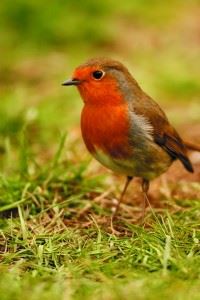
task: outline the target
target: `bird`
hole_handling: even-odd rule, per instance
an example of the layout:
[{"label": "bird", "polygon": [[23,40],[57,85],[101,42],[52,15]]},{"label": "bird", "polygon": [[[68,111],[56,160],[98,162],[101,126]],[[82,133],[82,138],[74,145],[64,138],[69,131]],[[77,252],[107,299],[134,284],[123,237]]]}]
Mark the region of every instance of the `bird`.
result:
[{"label": "bird", "polygon": [[126,176],[126,181],[114,213],[115,216],[131,181],[135,177],[140,177],[143,195],[142,212],[143,219],[147,204],[150,181],[166,172],[167,170],[175,160],[179,160],[187,171],[192,173],[194,170],[187,153],[187,149],[200,151],[200,147],[190,142],[185,142],[170,123],[166,115],[157,102],[145,93],[128,70],[121,62],[108,58],[91,58],[76,68],[73,73],[72,77],[61,84],[64,86],[76,86],[84,103],[81,115],[81,129],[83,139],[88,150],[96,160],[109,169],[115,172]]}]

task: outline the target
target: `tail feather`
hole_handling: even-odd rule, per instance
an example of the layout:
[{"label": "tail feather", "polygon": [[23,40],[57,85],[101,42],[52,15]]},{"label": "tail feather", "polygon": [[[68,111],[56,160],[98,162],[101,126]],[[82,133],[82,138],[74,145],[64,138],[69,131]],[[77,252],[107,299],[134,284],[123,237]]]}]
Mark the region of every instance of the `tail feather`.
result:
[{"label": "tail feather", "polygon": [[187,170],[192,173],[194,172],[194,170],[192,164],[187,156],[179,154],[178,158],[182,163]]},{"label": "tail feather", "polygon": [[189,150],[196,151],[200,152],[200,145],[198,145],[188,141],[184,141],[184,143],[187,149]]}]

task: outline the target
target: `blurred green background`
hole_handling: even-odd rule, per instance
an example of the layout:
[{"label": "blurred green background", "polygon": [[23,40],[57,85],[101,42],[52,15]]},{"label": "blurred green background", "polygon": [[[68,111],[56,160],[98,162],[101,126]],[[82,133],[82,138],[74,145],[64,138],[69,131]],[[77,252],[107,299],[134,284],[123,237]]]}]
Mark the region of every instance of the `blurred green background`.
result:
[{"label": "blurred green background", "polygon": [[4,172],[10,172],[17,169],[22,132],[26,133],[26,142],[30,148],[30,152],[39,162],[49,160],[59,140],[60,133],[67,132],[69,144],[77,143],[79,148],[82,143],[79,130],[79,119],[82,103],[78,94],[74,88],[65,88],[61,86],[61,82],[69,77],[75,67],[90,57],[101,56],[108,56],[120,60],[125,63],[143,88],[165,108],[172,122],[180,128],[182,124],[194,124],[200,121],[200,108],[199,102],[200,92],[200,0],[175,0],[171,1],[147,0],[102,1],[82,0],[78,1],[66,0],[51,1],[23,0],[2,0],[0,4],[0,26],[1,30],[0,39],[0,85],[1,91],[0,114],[0,154],[6,161],[1,159],[1,166]]}]

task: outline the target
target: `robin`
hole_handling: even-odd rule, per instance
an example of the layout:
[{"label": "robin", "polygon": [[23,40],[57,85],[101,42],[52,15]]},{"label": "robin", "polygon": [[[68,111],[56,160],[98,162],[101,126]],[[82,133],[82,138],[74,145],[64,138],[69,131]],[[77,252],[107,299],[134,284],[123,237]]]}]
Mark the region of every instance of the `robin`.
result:
[{"label": "robin", "polygon": [[145,210],[149,186],[149,182],[163,173],[166,172],[174,160],[180,160],[185,169],[190,172],[193,172],[193,167],[187,155],[187,148],[200,151],[200,147],[193,144],[184,142],[177,132],[169,122],[164,112],[156,102],[143,91],[124,65],[117,61],[105,58],[97,58],[88,61],[75,69],[72,79],[65,81],[62,85],[66,86],[73,85],[77,87],[84,102],[84,105],[81,116],[81,128],[84,141],[88,150],[101,164],[115,172],[126,175],[127,179],[116,208],[115,215],[117,211],[129,184],[133,177],[138,177],[142,178],[142,190],[144,194],[143,207],[143,216]]}]

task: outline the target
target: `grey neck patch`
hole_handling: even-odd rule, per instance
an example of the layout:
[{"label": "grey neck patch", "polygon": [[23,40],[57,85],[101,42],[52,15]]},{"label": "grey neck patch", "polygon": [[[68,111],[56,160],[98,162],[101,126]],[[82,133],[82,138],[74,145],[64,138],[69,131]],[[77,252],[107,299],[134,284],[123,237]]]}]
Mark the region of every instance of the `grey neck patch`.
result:
[{"label": "grey neck patch", "polygon": [[118,86],[124,98],[128,103],[129,109],[130,131],[130,135],[134,136],[135,138],[134,139],[136,143],[137,141],[138,137],[140,141],[143,142],[147,140],[153,140],[153,127],[147,118],[141,114],[137,114],[134,110],[134,101],[135,103],[139,101],[140,101],[141,93],[142,91],[138,84],[128,71],[127,69],[126,69],[108,68],[107,71],[109,73],[115,78],[118,83]]},{"label": "grey neck patch", "polygon": [[133,78],[129,78],[126,73],[122,72],[122,71],[115,68],[108,68],[107,71],[110,74],[115,78],[118,84],[119,89],[123,95],[125,100],[129,102],[134,100],[134,91],[132,79]]}]

